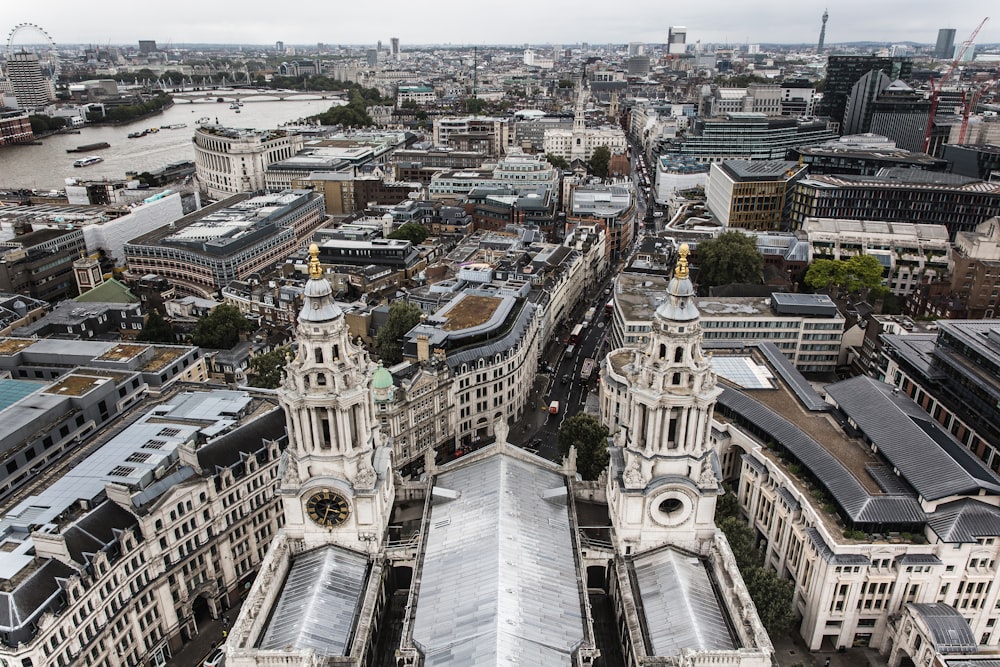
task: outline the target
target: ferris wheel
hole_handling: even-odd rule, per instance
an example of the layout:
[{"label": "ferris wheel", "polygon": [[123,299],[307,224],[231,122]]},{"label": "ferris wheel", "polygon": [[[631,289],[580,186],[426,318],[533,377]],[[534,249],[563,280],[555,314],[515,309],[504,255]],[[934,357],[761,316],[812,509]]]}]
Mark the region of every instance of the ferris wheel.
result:
[{"label": "ferris wheel", "polygon": [[[9,63],[14,54],[21,49],[34,51],[43,65],[47,65],[53,82],[57,82],[61,69],[58,54],[54,41],[44,29],[34,23],[21,23],[14,26],[8,34],[6,49],[6,58]],[[20,46],[15,43],[16,38],[25,34],[35,34],[34,40],[42,39],[37,41],[27,42]],[[34,47],[28,50],[28,46]]]}]

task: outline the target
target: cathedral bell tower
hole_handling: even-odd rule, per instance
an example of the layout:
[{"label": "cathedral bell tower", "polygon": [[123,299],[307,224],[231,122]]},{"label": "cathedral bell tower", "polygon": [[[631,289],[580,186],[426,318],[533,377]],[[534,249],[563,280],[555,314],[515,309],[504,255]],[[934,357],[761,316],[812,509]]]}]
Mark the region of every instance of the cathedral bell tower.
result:
[{"label": "cathedral bell tower", "polygon": [[715,497],[720,493],[717,456],[711,445],[711,423],[715,402],[721,391],[701,347],[702,337],[694,290],[688,274],[688,248],[686,243],[679,248],[680,256],[664,300],[655,311],[650,338],[644,350],[636,350],[626,369],[629,393],[628,424],[617,432],[609,477],[608,500],[620,553],[638,553],[667,543],[697,550],[699,543],[714,536]]},{"label": "cathedral bell tower", "polygon": [[285,456],[280,489],[289,537],[305,540],[307,548],[332,543],[363,551],[377,551],[384,541],[394,494],[390,447],[384,447],[375,414],[370,380],[375,367],[361,346],[351,341],[343,313],[333,300],[331,284],[323,275],[316,244],[309,248],[309,278],[303,294],[303,305],[298,317],[296,356],[286,365],[286,376],[278,394],[285,412],[289,446]]}]

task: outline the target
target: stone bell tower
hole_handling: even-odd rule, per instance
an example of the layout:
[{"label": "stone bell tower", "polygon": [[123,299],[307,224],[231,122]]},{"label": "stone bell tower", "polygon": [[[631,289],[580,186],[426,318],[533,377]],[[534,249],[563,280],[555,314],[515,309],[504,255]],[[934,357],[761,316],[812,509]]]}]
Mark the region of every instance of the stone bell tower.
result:
[{"label": "stone bell tower", "polygon": [[721,391],[701,347],[702,337],[699,314],[694,302],[695,292],[688,273],[688,246],[680,246],[680,256],[663,302],[656,310],[649,340],[644,350],[618,352],[633,357],[623,367],[628,382],[629,422],[618,433],[615,449],[621,456],[613,456],[607,495],[620,553],[636,553],[668,543],[695,549],[702,540],[711,539],[715,531],[714,517],[716,496],[720,493],[717,456],[711,444],[711,423],[715,403]]},{"label": "stone bell tower", "polygon": [[309,547],[332,543],[365,551],[378,551],[384,539],[394,496],[391,448],[384,446],[375,414],[371,380],[375,367],[361,346],[351,341],[344,315],[333,299],[331,285],[324,275],[318,258],[319,248],[310,246],[309,279],[305,287],[296,333],[297,354],[286,366],[286,376],[279,393],[290,439],[280,488],[286,517],[285,529],[289,537],[303,539]]}]

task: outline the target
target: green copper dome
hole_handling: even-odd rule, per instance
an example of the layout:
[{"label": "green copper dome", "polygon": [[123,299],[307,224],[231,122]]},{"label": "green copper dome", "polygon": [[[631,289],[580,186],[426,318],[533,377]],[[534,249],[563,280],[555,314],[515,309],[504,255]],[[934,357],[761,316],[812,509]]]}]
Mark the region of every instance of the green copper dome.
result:
[{"label": "green copper dome", "polygon": [[391,374],[380,362],[378,368],[374,371],[372,384],[373,389],[387,389],[393,387],[393,379]]}]

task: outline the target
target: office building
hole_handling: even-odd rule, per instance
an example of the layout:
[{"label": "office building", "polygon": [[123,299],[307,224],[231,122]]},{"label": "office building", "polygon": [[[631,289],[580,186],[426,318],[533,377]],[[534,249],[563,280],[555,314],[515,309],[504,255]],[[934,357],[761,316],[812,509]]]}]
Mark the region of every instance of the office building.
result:
[{"label": "office building", "polygon": [[722,118],[695,119],[686,136],[659,140],[660,152],[693,157],[705,163],[727,160],[782,160],[790,148],[824,143],[837,137],[837,133],[831,129],[825,121],[772,117],[759,113],[733,112]]},{"label": "office building", "polygon": [[839,124],[843,122],[848,99],[854,86],[864,75],[873,70],[880,70],[893,81],[898,79],[909,80],[913,65],[909,58],[896,58],[866,55],[829,55],[827,63],[827,74],[821,106],[818,113],[828,117],[834,122]]},{"label": "office building", "polygon": [[[815,146],[799,147],[788,150],[787,159],[797,161],[807,166],[809,175],[832,174],[849,174],[867,176],[876,176],[880,170],[898,167],[937,172],[947,172],[950,160],[933,157],[924,153],[897,148],[895,142],[885,137],[872,134],[860,135],[845,135],[833,141]],[[960,171],[956,167],[952,172],[977,179],[977,174]],[[982,181],[988,178],[978,176]],[[963,148],[947,146],[945,148]]]},{"label": "office building", "polygon": [[707,207],[721,224],[727,227],[765,231],[778,231],[782,229],[790,211],[791,197],[796,182],[805,175],[807,168],[794,162],[782,161],[764,161],[729,160],[712,164],[705,191]]},{"label": "office building", "polygon": [[915,90],[903,82],[898,80],[893,82],[878,93],[871,107],[871,120],[869,128],[872,133],[883,135],[894,141],[899,148],[915,152],[924,151],[924,139],[930,113],[931,102],[925,98],[923,93]]},{"label": "office building", "polygon": [[157,45],[155,40],[139,40],[138,45],[140,54],[144,55],[148,55],[158,51]]},{"label": "office building", "polygon": [[216,125],[202,125],[195,130],[194,141],[195,160],[198,180],[209,197],[213,199],[222,199],[238,193],[253,192],[264,189],[267,168],[270,164],[290,158],[303,148],[303,136],[281,130],[270,130],[262,131],[227,128]]},{"label": "office building", "polygon": [[29,142],[34,140],[34,136],[27,111],[11,109],[0,107],[0,146]]},{"label": "office building", "polygon": [[891,168],[874,175],[808,175],[796,184],[790,217],[794,227],[798,227],[808,218],[829,218],[945,225],[952,239],[959,231],[971,231],[982,222],[1000,214],[1000,183],[990,183],[953,175],[905,168]]},{"label": "office building", "polygon": [[167,226],[131,240],[124,247],[124,255],[131,270],[139,274],[156,274],[171,280],[182,293],[210,298],[232,280],[247,278],[250,274],[266,270],[282,261],[317,229],[325,220],[322,195],[308,191],[289,190],[278,193],[253,197],[247,194],[236,195],[181,218]]},{"label": "office building", "polygon": [[841,129],[842,135],[860,135],[870,132],[873,109],[875,102],[879,95],[893,83],[885,73],[880,70],[871,70],[863,75],[854,85],[846,102]]},{"label": "office building", "polygon": [[398,61],[400,58],[400,41],[398,37],[390,37],[390,56],[393,61]]},{"label": "office building", "polygon": [[11,54],[6,63],[7,75],[18,107],[30,111],[36,111],[49,105],[55,98],[54,85],[48,72],[44,72],[39,59],[36,54],[25,51],[19,51]]},{"label": "office building", "polygon": [[[69,453],[72,469],[56,480],[43,480],[9,510],[0,524],[0,557],[5,575],[4,604],[19,611],[4,618],[0,660],[16,665],[163,665],[197,634],[200,619],[217,617],[243,595],[282,520],[272,488],[284,441],[284,418],[271,399],[236,391],[184,392],[173,390],[159,403],[137,412],[121,429],[94,442],[86,454]],[[59,395],[38,397],[87,405],[134,404],[136,373],[88,368],[53,384]],[[91,434],[99,418],[88,414],[82,430],[76,424],[74,410],[63,414],[77,433]]]},{"label": "office building", "polygon": [[988,181],[996,177],[1000,177],[1000,145],[990,144],[971,144],[961,145],[945,144],[943,151],[943,160],[950,164],[952,173],[972,178]]},{"label": "office building", "polygon": [[667,42],[669,55],[683,55],[686,51],[686,42],[687,28],[679,26],[671,26],[668,30],[668,38]]},{"label": "office building", "polygon": [[474,151],[486,153],[489,157],[498,157],[505,154],[510,141],[511,131],[511,120],[507,118],[496,118],[473,116],[466,117],[435,117],[433,123],[433,140],[436,147],[449,147],[461,151]]},{"label": "office building", "polygon": [[79,229],[41,229],[16,236],[10,240],[0,243],[0,291],[22,294],[51,303],[78,295],[73,272],[73,263],[85,248],[84,233]]},{"label": "office building", "polygon": [[919,285],[942,279],[949,271],[951,248],[948,230],[944,225],[880,222],[852,220],[806,219],[801,228],[801,232],[809,246],[810,262],[820,259],[845,260],[856,255],[871,255],[878,259],[884,270],[883,283],[891,293],[904,297]]},{"label": "office building", "polygon": [[944,28],[939,29],[936,43],[934,51],[934,57],[943,60],[951,60],[955,54],[955,43],[956,29],[952,28]]},{"label": "office building", "polygon": [[902,335],[884,335],[882,354],[879,364],[879,376],[914,401],[927,420],[941,428],[994,472],[1000,471],[1000,395],[1000,328],[995,320],[975,320],[937,319],[937,333],[917,333]]}]

